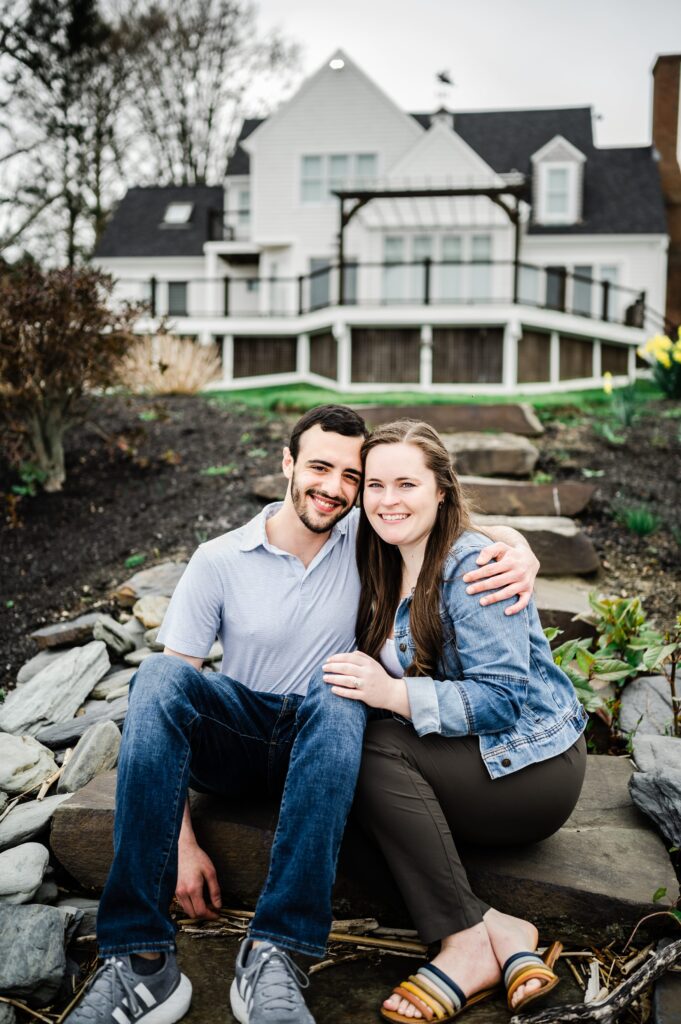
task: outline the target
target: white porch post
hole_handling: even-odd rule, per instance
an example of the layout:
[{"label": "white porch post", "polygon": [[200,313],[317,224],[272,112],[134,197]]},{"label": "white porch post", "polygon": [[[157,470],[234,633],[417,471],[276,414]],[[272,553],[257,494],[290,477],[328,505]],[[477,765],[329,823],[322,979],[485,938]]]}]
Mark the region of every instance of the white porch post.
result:
[{"label": "white porch post", "polygon": [[592,373],[595,380],[599,381],[602,375],[602,356],[601,341],[598,339],[594,339],[593,344],[593,352]]},{"label": "white porch post", "polygon": [[551,384],[557,384],[560,379],[560,347],[559,335],[557,331],[552,331],[550,335],[550,364],[549,375]]},{"label": "white porch post", "polygon": [[206,274],[207,280],[205,284],[204,299],[204,307],[202,311],[204,314],[216,316],[222,314],[222,306],[220,296],[220,290],[221,282],[217,280],[218,276],[218,258],[215,252],[209,250],[206,254]]},{"label": "white porch post", "polygon": [[230,383],[234,378],[234,340],[233,335],[223,335],[222,348],[223,380]]},{"label": "white porch post", "polygon": [[337,342],[337,380],[339,387],[347,389],[350,385],[351,381],[351,365],[352,361],[351,340],[351,333],[346,323],[338,321],[333,325],[332,332]]},{"label": "white porch post", "polygon": [[504,390],[513,391],[517,386],[518,341],[522,333],[521,324],[516,320],[510,320],[505,325],[503,339],[502,372],[502,381]]},{"label": "white porch post", "polygon": [[634,383],[636,379],[636,347],[632,345],[628,350],[628,364],[627,362],[629,382]]},{"label": "white porch post", "polygon": [[297,339],[296,362],[296,371],[299,375],[306,376],[310,374],[310,338],[309,334],[300,334]]},{"label": "white porch post", "polygon": [[206,330],[200,330],[198,333],[198,341],[201,346],[210,346],[213,342],[213,337],[210,331]]},{"label": "white porch post", "polygon": [[432,357],[433,331],[431,325],[422,325],[420,335],[420,352],[419,379],[420,387],[425,390],[430,390],[432,386]]}]

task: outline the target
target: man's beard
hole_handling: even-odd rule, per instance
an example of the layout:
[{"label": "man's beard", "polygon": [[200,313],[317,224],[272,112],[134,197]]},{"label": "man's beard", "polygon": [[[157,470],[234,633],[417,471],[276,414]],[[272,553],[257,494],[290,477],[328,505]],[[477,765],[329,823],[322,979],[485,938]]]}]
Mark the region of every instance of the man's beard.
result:
[{"label": "man's beard", "polygon": [[[297,485],[294,471],[291,481],[291,495],[294,508],[302,523],[313,533],[325,533],[330,531],[332,527],[349,513],[351,506],[342,498],[333,498],[321,490],[311,488],[303,494]],[[330,513],[323,525],[311,519],[306,503],[306,496],[314,494],[329,500],[337,501],[341,503],[336,513]]]}]

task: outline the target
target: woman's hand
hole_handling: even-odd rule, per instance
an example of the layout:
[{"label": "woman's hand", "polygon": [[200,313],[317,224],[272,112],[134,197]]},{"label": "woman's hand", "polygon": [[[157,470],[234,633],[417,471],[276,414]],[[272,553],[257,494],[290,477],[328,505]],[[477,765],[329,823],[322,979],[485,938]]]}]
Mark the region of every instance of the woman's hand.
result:
[{"label": "woman's hand", "polygon": [[406,685],[402,679],[397,679],[389,675],[379,663],[364,653],[357,651],[343,654],[336,654],[329,657],[323,666],[323,681],[332,686],[332,693],[350,699],[362,701],[370,707],[394,711],[406,717],[410,716]]},{"label": "woman's hand", "polygon": [[532,595],[534,581],[539,569],[539,562],[529,546],[524,543],[514,546],[510,546],[503,542],[498,542],[482,549],[477,559],[481,568],[468,573],[463,578],[464,582],[470,584],[467,588],[467,594],[474,594],[485,591],[493,591],[480,599],[480,604],[487,605],[516,596],[519,600],[505,609],[505,615],[513,615],[526,608]]}]

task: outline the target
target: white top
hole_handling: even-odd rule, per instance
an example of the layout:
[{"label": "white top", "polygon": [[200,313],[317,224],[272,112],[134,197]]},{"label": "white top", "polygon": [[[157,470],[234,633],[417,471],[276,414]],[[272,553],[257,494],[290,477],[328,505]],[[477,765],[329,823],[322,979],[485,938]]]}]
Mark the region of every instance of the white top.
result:
[{"label": "white top", "polygon": [[387,672],[392,676],[396,678],[403,678],[404,674],[404,670],[397,655],[394,638],[391,637],[386,640],[381,650],[379,657],[381,663]]}]

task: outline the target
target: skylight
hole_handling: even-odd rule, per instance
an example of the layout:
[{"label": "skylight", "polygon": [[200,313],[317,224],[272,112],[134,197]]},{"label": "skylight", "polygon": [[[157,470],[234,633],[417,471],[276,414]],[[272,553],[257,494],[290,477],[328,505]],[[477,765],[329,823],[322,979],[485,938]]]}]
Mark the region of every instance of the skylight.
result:
[{"label": "skylight", "polygon": [[169,204],[166,208],[163,220],[164,224],[179,225],[189,223],[193,209],[193,204],[184,202],[174,202]]}]

